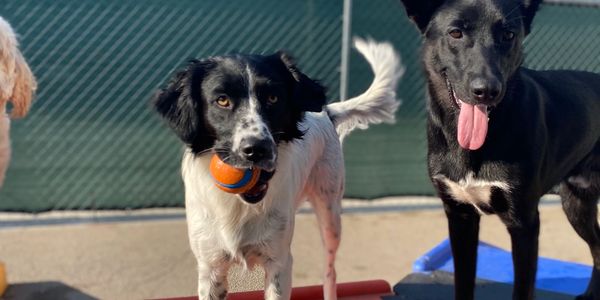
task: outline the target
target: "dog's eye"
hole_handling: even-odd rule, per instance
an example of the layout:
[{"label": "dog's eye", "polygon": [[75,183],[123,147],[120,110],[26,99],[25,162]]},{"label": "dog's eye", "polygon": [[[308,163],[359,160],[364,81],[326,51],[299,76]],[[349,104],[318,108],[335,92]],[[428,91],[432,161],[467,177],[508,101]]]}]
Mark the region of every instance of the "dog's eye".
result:
[{"label": "dog's eye", "polygon": [[511,31],[507,30],[506,29],[503,33],[503,39],[506,41],[510,41],[514,39],[515,35],[515,33]]},{"label": "dog's eye", "polygon": [[278,101],[278,97],[274,95],[270,95],[267,97],[267,101],[271,104],[273,104],[277,102]]},{"label": "dog's eye", "polygon": [[226,96],[219,96],[216,101],[217,105],[218,105],[223,108],[229,108],[231,105],[231,100]]},{"label": "dog's eye", "polygon": [[461,30],[457,29],[453,29],[449,31],[449,35],[453,38],[456,39],[461,39],[463,36],[463,32]]}]

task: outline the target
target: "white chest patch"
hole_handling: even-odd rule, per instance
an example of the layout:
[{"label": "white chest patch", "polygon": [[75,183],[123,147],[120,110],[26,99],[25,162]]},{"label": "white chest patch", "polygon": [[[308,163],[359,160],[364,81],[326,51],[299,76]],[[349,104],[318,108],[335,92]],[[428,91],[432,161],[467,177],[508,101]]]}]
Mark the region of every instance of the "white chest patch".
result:
[{"label": "white chest patch", "polygon": [[508,183],[500,181],[489,181],[476,179],[473,172],[469,172],[466,177],[456,182],[449,179],[443,175],[437,175],[433,178],[444,183],[450,196],[457,202],[472,204],[479,212],[483,214],[481,206],[490,204],[492,189],[494,187],[507,192],[511,189]]}]

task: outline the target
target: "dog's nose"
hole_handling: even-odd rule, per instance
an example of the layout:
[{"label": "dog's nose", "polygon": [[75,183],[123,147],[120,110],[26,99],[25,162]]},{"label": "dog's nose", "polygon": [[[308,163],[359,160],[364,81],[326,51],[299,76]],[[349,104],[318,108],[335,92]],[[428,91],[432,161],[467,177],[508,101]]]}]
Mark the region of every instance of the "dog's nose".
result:
[{"label": "dog's nose", "polygon": [[470,87],[472,94],[476,100],[486,103],[486,102],[490,102],[496,100],[500,93],[501,86],[500,82],[496,79],[486,79],[481,77],[477,77],[471,81]]},{"label": "dog's nose", "polygon": [[248,139],[243,144],[240,148],[243,157],[248,160],[254,162],[258,162],[265,159],[272,159],[272,149],[271,144],[268,140]]}]

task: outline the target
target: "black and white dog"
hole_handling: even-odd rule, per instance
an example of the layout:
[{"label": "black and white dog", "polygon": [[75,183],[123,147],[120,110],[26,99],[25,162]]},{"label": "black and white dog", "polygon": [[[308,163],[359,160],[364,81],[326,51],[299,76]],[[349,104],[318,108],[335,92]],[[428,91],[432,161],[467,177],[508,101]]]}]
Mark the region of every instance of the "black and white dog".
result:
[{"label": "black and white dog", "polygon": [[[225,299],[227,292],[227,271],[232,263],[239,263],[247,267],[257,264],[262,265],[266,271],[265,299],[289,299],[291,290],[292,260],[290,248],[294,226],[294,215],[301,202],[307,200],[311,203],[317,216],[325,249],[325,299],[336,299],[334,260],[340,240],[340,225],[341,200],[344,189],[344,169],[341,139],[355,128],[367,128],[369,124],[394,121],[394,114],[399,104],[395,95],[397,83],[403,71],[398,57],[391,45],[356,39],[355,45],[371,65],[375,75],[373,83],[365,93],[350,100],[327,105],[323,87],[299,71],[288,55],[282,52],[270,56],[254,55],[219,56],[191,62],[186,69],[176,74],[166,88],[158,92],[154,100],[155,108],[187,146],[182,163],[182,175],[185,186],[186,210],[190,244],[198,262],[198,291],[200,299]],[[263,170],[256,188],[240,195],[226,193],[215,187],[209,172],[209,162],[213,153],[217,153],[228,163],[240,168],[257,167]]]},{"label": "black and white dog", "polygon": [[430,1],[402,0],[408,14],[424,35],[422,55],[428,82],[430,98],[428,105],[428,166],[431,179],[443,201],[448,220],[455,270],[455,299],[473,299],[480,214],[496,213],[507,227],[511,237],[514,268],[514,299],[533,299],[537,264],[539,222],[538,203],[541,196],[559,183],[564,211],[576,231],[589,245],[594,263],[592,277],[587,290],[579,299],[600,299],[600,229],[598,224],[597,204],[600,191],[600,75],[575,71],[534,71],[521,67],[523,56],[522,42],[529,30],[541,0],[434,0]]}]

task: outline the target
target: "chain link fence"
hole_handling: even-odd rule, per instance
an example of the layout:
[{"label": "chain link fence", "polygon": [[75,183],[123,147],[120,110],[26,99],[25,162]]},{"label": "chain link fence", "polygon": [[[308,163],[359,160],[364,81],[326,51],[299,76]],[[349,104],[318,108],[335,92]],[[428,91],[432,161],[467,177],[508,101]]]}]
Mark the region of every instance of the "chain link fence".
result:
[{"label": "chain link fence", "polygon": [[[4,188],[0,192],[0,210],[35,212],[56,209],[121,209],[183,205],[183,191],[179,173],[181,144],[152,111],[148,102],[153,91],[190,58],[237,52],[268,53],[284,48],[295,55],[302,70],[329,87],[329,99],[336,100],[339,96],[343,1],[309,0],[202,1],[118,0],[3,0],[0,4],[0,14],[8,20],[19,34],[23,51],[38,79],[39,85],[37,100],[29,117],[12,123],[13,158]],[[432,194],[432,189],[426,175],[425,92],[418,51],[420,38],[397,0],[353,0],[351,34],[391,41],[401,53],[408,70],[398,89],[404,104],[399,111],[397,124],[376,126],[367,131],[354,133],[345,142],[348,197],[368,198],[392,195]],[[539,12],[532,34],[526,42],[527,56],[526,65],[533,68],[571,68],[600,72],[600,7],[548,4]],[[356,52],[351,52],[349,68],[348,96],[356,95],[365,89],[373,78],[368,66]]]}]

